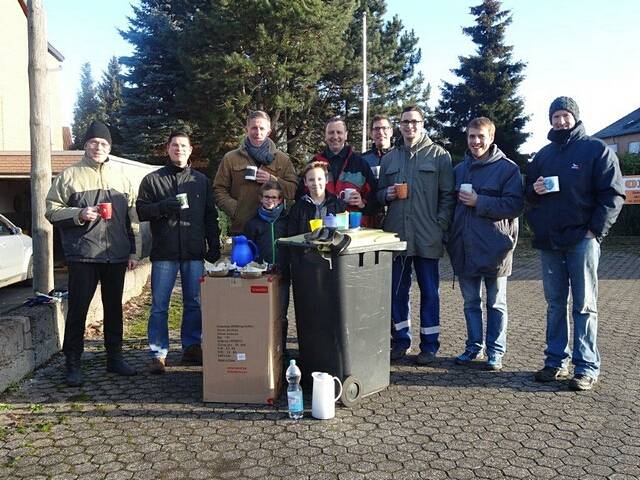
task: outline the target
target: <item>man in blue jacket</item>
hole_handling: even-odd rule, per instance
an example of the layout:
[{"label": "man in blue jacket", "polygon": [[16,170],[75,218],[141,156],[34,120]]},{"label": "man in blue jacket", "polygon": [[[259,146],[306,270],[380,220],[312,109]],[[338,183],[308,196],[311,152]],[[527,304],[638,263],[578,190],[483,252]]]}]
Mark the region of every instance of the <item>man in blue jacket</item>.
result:
[{"label": "man in blue jacket", "polygon": [[598,284],[597,271],[600,254],[600,244],[617,218],[625,198],[619,163],[615,153],[601,140],[587,136],[580,118],[578,104],[571,97],[558,97],[550,104],[549,117],[552,128],[547,137],[552,142],[539,151],[527,168],[526,194],[531,206],[527,216],[534,235],[532,246],[540,250],[545,298],[548,305],[545,359],[544,368],[535,373],[535,381],[546,382],[569,378],[567,366],[572,353],[569,347],[569,324],[567,316],[567,301],[570,288],[573,301],[572,313],[574,325],[573,353],[574,375],[568,386],[573,390],[590,390],[597,381],[600,368],[600,357],[597,346],[597,300]]},{"label": "man in blue jacket", "polygon": [[152,236],[152,248],[151,252],[152,270],[151,278],[152,302],[148,327],[148,333],[151,359],[150,372],[156,374],[165,373],[166,359],[169,348],[168,313],[171,295],[179,271],[181,280],[183,307],[181,330],[182,362],[187,364],[202,365],[201,339],[202,335],[202,320],[200,298],[200,279],[203,274],[203,258],[214,263],[220,256],[218,217],[214,202],[211,182],[205,175],[191,168],[189,158],[193,150],[187,133],[178,131],[170,134],[167,146],[167,152],[170,160],[164,167],[149,174],[142,180],[136,205],[138,215],[141,221],[150,221]]},{"label": "man in blue jacket", "polygon": [[454,168],[455,184],[458,198],[447,244],[447,248],[455,275],[459,277],[460,287],[464,302],[464,311],[468,335],[465,351],[455,359],[458,365],[468,365],[474,360],[483,358],[485,343],[483,337],[481,284],[485,284],[487,320],[486,336],[487,370],[502,370],[502,358],[506,350],[506,338],[508,318],[506,293],[507,287],[507,277],[511,274],[513,251],[516,245],[518,233],[518,215],[522,212],[524,200],[523,188],[519,168],[494,144],[495,124],[486,117],[472,119],[467,128],[468,150],[463,161]]}]

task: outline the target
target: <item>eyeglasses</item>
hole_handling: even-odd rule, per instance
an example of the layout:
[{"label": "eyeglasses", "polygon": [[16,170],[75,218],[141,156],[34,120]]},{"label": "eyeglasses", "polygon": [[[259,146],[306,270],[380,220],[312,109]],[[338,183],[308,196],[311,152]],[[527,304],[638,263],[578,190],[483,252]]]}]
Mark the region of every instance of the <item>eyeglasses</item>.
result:
[{"label": "eyeglasses", "polygon": [[405,127],[410,125],[415,127],[416,126],[423,123],[423,120],[403,120],[399,123],[403,126],[405,126]]},{"label": "eyeglasses", "polygon": [[111,146],[110,145],[107,141],[103,142],[95,140],[92,140],[86,143],[92,147],[101,147],[105,149],[109,148]]},{"label": "eyeglasses", "polygon": [[264,195],[261,197],[266,200],[273,200],[271,201],[279,200],[280,198],[280,196],[276,196]]},{"label": "eyeglasses", "polygon": [[377,127],[373,127],[372,130],[374,132],[385,131],[392,130],[392,128],[387,126],[381,126]]}]

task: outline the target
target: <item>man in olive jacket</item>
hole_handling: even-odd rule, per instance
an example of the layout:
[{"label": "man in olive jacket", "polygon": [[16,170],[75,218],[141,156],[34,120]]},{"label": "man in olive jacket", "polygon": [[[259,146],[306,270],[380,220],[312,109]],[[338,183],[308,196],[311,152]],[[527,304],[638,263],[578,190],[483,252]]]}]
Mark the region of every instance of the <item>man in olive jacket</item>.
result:
[{"label": "man in olive jacket", "polygon": [[[166,148],[170,160],[164,167],[145,176],[141,183],[136,204],[140,221],[150,221],[152,236],[152,248],[151,252],[152,270],[151,278],[152,300],[148,329],[148,335],[151,358],[150,373],[164,373],[169,346],[168,323],[168,314],[170,299],[178,272],[180,272],[183,306],[181,331],[182,363],[201,365],[202,361],[201,339],[202,335],[202,319],[200,299],[200,280],[203,274],[203,258],[213,263],[220,257],[219,232],[217,213],[214,203],[210,181],[204,174],[192,169],[189,160],[192,150],[189,135],[184,132],[171,132]],[[183,204],[178,200],[182,196]]]},{"label": "man in olive jacket", "polygon": [[[394,259],[392,269],[392,328],[393,332],[391,358],[397,360],[404,357],[411,344],[409,297],[411,284],[411,265],[415,270],[420,292],[420,353],[416,360],[420,365],[433,362],[439,347],[439,279],[438,262],[444,251],[443,236],[449,225],[455,203],[453,169],[450,155],[445,149],[433,143],[424,131],[424,117],[419,107],[411,106],[403,110],[400,123],[402,138],[394,148],[382,158],[377,198],[381,205],[387,205],[387,213],[383,226],[383,230],[397,233],[402,240],[407,242],[407,251]],[[399,193],[401,184],[408,188],[408,194],[405,199]]]},{"label": "man in olive jacket", "polygon": [[84,349],[83,342],[87,311],[100,281],[104,318],[104,339],[107,356],[107,371],[127,376],[136,374],[135,370],[126,363],[122,355],[123,320],[122,299],[126,268],[134,269],[141,252],[141,245],[138,220],[134,206],[136,193],[125,172],[110,161],[111,135],[105,124],[96,121],[90,125],[85,135],[85,153],[81,161],[63,170],[53,181],[47,196],[45,217],[60,231],[63,248],[68,265],[68,281],[69,301],[66,319],[63,349],[66,361],[66,383],[70,386],[80,386],[83,382],[80,360]]},{"label": "man in olive jacket", "polygon": [[[226,154],[223,158],[215,177],[213,187],[216,205],[227,214],[230,220],[230,235],[241,235],[246,222],[255,216],[259,203],[261,185],[270,180],[277,181],[282,187],[285,199],[292,200],[296,191],[298,179],[293,166],[287,154],[279,150],[269,136],[271,132],[271,120],[267,113],[260,111],[250,112],[246,128],[246,138],[240,147]],[[247,174],[247,167],[253,168],[252,176]]]}]

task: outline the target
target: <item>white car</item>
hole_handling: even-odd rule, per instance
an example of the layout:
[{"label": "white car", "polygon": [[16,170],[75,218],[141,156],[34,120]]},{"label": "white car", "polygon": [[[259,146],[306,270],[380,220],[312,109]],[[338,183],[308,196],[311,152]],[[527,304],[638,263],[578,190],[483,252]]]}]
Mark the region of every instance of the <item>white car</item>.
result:
[{"label": "white car", "polygon": [[30,281],[33,277],[33,254],[32,239],[27,235],[23,234],[20,228],[16,226],[0,213],[0,287],[23,281]]}]

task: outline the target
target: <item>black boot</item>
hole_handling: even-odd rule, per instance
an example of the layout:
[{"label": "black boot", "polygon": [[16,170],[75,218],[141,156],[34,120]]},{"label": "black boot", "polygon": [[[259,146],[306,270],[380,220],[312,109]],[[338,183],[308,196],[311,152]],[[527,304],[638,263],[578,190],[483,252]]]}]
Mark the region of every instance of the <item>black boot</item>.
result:
[{"label": "black boot", "polygon": [[107,363],[106,368],[107,372],[115,373],[119,375],[126,376],[132,376],[137,374],[137,371],[126,362],[123,357],[121,352],[114,354],[107,354]]},{"label": "black boot", "polygon": [[83,376],[82,374],[80,358],[76,358],[66,357],[66,384],[71,387],[80,387],[83,383]]}]

